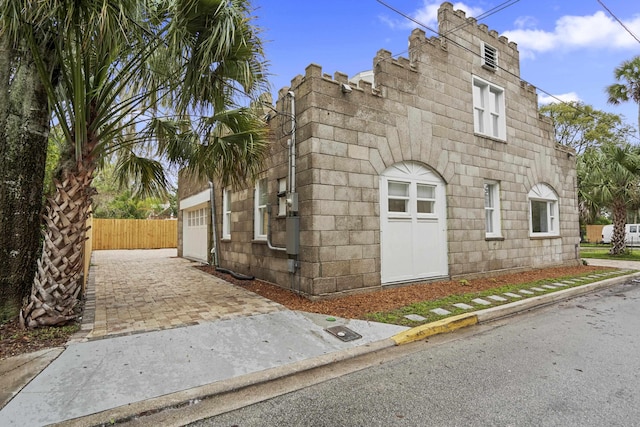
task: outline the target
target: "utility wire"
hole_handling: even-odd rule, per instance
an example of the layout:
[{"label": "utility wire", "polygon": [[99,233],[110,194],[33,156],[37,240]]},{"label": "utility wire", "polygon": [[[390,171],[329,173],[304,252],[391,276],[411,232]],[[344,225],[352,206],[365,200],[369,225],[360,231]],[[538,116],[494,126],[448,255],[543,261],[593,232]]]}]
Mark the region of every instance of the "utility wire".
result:
[{"label": "utility wire", "polygon": [[[396,13],[422,27],[434,33],[438,36],[454,45],[463,49],[478,57],[482,58],[481,54],[461,44],[447,36],[451,31],[446,34],[442,34],[439,32],[393,7],[381,0],[377,0],[377,2],[388,8]],[[584,114],[588,114],[586,111],[582,110],[571,103],[568,103],[547,91],[523,79],[518,75],[496,64],[496,68],[536,88],[540,92],[561,103],[569,106]],[[629,132],[627,134],[640,141],[640,138],[633,133]],[[501,10],[516,3],[512,3],[498,10]],[[405,53],[410,52],[410,50],[402,52]],[[388,58],[386,58],[378,62],[379,63]],[[457,27],[462,29],[462,26]],[[418,47],[422,45],[422,42]]]},{"label": "utility wire", "polygon": [[[508,0],[478,16],[476,19],[484,19],[520,1],[521,0]],[[404,17],[412,21],[418,25],[427,28],[428,30],[440,35],[437,31],[408,16],[379,0],[376,0],[381,4]],[[452,33],[470,24],[470,21],[468,21],[448,31],[445,35]],[[410,50],[406,50],[391,56],[390,58],[385,58],[378,62],[380,62],[397,57],[404,54],[410,53]],[[427,41],[420,43],[417,47],[422,46]]]},{"label": "utility wire", "polygon": [[640,39],[619,19],[601,0],[597,0],[604,9],[622,26],[634,39],[640,43]]}]

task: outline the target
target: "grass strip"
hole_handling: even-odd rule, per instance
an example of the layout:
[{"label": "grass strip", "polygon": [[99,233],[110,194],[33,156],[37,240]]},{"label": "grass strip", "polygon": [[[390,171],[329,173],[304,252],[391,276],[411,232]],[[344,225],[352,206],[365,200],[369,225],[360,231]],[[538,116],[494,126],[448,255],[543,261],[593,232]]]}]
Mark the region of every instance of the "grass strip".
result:
[{"label": "grass strip", "polygon": [[[468,312],[509,303],[566,289],[634,273],[634,270],[599,270],[597,271],[575,276],[568,276],[552,279],[545,279],[532,282],[508,285],[482,291],[459,295],[454,295],[439,299],[419,302],[390,311],[371,313],[366,316],[367,320],[404,326],[413,327]],[[490,300],[491,306],[479,306],[471,300],[478,298],[486,299],[493,295],[498,295],[508,299],[504,301],[496,301]],[[443,308],[451,313],[446,315],[439,315],[430,311],[437,308]],[[517,293],[521,290],[529,290],[533,287],[543,289],[543,291],[530,291],[534,293],[530,295]],[[563,282],[566,286],[550,289],[543,288],[544,285],[551,285],[558,282]],[[410,314],[422,316],[425,320],[415,321],[404,317]],[[471,305],[474,309],[465,310],[452,305],[459,303]],[[503,296],[507,292],[519,294],[521,298],[516,299]]]}]

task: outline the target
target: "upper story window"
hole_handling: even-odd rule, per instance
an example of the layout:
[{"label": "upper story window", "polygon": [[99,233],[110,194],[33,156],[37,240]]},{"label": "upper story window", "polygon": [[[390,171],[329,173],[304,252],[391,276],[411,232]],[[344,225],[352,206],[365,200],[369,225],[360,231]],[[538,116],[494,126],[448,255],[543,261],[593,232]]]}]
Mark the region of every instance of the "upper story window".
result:
[{"label": "upper story window", "polygon": [[223,191],[223,216],[222,239],[231,239],[231,191],[225,188]]},{"label": "upper story window", "polygon": [[473,98],[474,120],[474,132],[483,135],[502,140],[506,140],[505,102],[504,95],[504,89],[477,77],[473,76]]},{"label": "upper story window", "polygon": [[485,68],[494,71],[498,68],[498,53],[497,49],[485,43],[481,43],[482,65]]},{"label": "upper story window", "polygon": [[486,181],[484,185],[485,207],[485,226],[486,237],[490,238],[493,237],[501,237],[500,211],[499,184],[496,182]]},{"label": "upper story window", "polygon": [[264,178],[259,180],[256,184],[254,202],[255,208],[254,217],[255,221],[254,226],[254,238],[257,240],[266,240],[267,236],[267,227],[268,223],[267,206],[268,195],[267,190],[267,179]]},{"label": "upper story window", "polygon": [[559,236],[558,204],[558,197],[552,188],[545,184],[539,183],[534,186],[528,194],[530,213],[530,236]]}]

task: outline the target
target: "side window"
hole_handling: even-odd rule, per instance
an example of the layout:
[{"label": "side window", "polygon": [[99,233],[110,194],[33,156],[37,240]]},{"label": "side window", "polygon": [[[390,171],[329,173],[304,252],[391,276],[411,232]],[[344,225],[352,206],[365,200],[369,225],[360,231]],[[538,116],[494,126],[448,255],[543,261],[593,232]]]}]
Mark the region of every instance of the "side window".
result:
[{"label": "side window", "polygon": [[254,217],[255,221],[254,226],[254,238],[257,240],[266,240],[267,236],[267,220],[268,222],[267,209],[268,194],[267,191],[267,179],[264,178],[259,180],[256,184],[254,201],[255,207]]},{"label": "side window", "polygon": [[499,185],[497,182],[487,181],[484,185],[485,213],[485,227],[486,237],[501,237],[500,203],[499,192]]},{"label": "side window", "polygon": [[530,236],[555,236],[559,235],[558,204],[558,200],[557,196],[552,188],[545,184],[539,183],[534,186],[528,194],[530,213]]},{"label": "side window", "polygon": [[231,191],[225,188],[223,191],[223,222],[222,239],[231,239]]}]

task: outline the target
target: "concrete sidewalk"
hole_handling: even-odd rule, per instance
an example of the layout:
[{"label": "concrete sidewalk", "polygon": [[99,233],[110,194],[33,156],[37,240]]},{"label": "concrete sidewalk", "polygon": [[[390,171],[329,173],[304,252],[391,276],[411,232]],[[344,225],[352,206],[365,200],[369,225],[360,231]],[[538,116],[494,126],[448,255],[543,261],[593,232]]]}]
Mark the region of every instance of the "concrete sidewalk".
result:
[{"label": "concrete sidewalk", "polygon": [[[197,269],[198,264],[177,257],[174,250],[95,251],[93,255],[81,336],[74,339],[65,350],[50,351],[45,355],[31,355],[5,363],[6,370],[25,383],[35,376],[0,412],[0,425],[41,426],[80,418],[79,425],[107,423],[114,417],[108,410],[131,415],[140,409],[139,403],[212,384],[222,384],[228,380],[272,369],[299,366],[300,362],[311,361],[328,356],[327,362],[344,356],[344,351],[366,351],[377,346],[381,339],[386,347],[394,344],[387,338],[407,328],[365,321],[329,318],[325,316],[291,311],[281,305]],[[335,326],[345,326],[363,337],[355,341],[344,341],[324,330]],[[87,419],[82,417],[101,414]]]},{"label": "concrete sidewalk", "polygon": [[[605,280],[471,313],[466,316],[472,323],[446,321],[436,328],[431,324],[412,329],[366,321],[329,318],[325,316],[292,311],[192,268],[190,263],[158,253],[141,263],[137,269],[160,269],[159,264],[166,264],[160,276],[172,283],[176,276],[199,282],[199,298],[211,298],[209,311],[218,312],[216,301],[220,303],[224,313],[211,320],[199,318],[208,314],[183,315],[190,308],[181,298],[189,298],[189,284],[175,283],[171,290],[173,297],[166,299],[159,294],[151,298],[158,309],[147,312],[151,319],[161,319],[155,330],[148,330],[150,323],[137,323],[138,309],[129,308],[141,295],[149,297],[149,285],[141,275],[128,288],[124,277],[105,280],[106,275],[95,276],[96,302],[104,297],[105,282],[124,283],[116,302],[103,301],[96,305],[109,307],[104,333],[94,333],[99,323],[98,316],[85,316],[86,338],[72,343],[0,411],[0,425],[39,426],[60,423],[64,425],[98,425],[185,404],[251,384],[256,381],[266,381],[418,339],[434,334],[493,319],[630,280],[630,276]],[[333,326],[343,326],[363,337],[352,341],[343,341],[325,330]],[[94,269],[101,266],[107,271],[113,271],[106,258],[119,258],[124,254],[104,254],[109,256],[95,259]],[[136,262],[132,252],[128,252],[120,262]],[[638,264],[623,266],[640,270]],[[245,309],[245,298],[251,308]]]},{"label": "concrete sidewalk", "polygon": [[[304,313],[282,310],[277,312],[205,323],[196,325],[72,344],[0,411],[0,424],[4,426],[42,426],[89,415],[217,382],[223,381],[357,347],[366,346],[389,337],[407,328],[355,320],[328,322],[325,317],[307,317]],[[325,324],[343,324],[363,336],[356,341],[344,342],[323,330]],[[105,413],[100,422],[109,423],[111,416]],[[136,414],[135,405],[128,408]],[[97,420],[87,425],[99,424]]]}]

